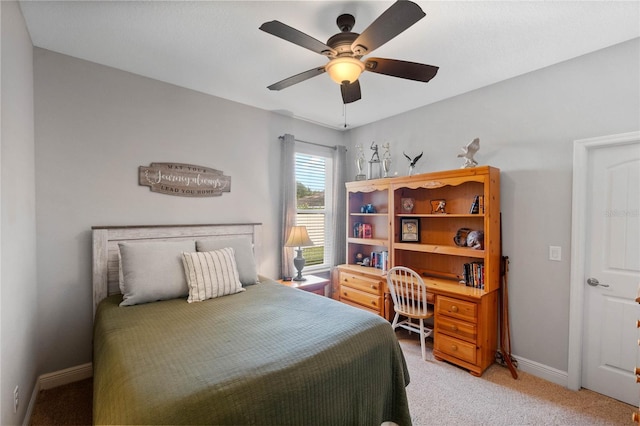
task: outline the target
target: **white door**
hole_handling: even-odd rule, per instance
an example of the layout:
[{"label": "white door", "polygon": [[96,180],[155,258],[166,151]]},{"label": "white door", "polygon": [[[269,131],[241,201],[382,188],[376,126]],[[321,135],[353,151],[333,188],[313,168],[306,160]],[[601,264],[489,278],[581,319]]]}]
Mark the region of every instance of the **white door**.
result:
[{"label": "white door", "polygon": [[640,367],[637,321],[640,317],[640,305],[635,301],[640,283],[640,142],[636,137],[636,142],[601,146],[591,150],[587,162],[586,230],[584,256],[584,294],[582,353],[582,386],[630,404],[638,405],[640,385],[635,382],[634,366]]}]

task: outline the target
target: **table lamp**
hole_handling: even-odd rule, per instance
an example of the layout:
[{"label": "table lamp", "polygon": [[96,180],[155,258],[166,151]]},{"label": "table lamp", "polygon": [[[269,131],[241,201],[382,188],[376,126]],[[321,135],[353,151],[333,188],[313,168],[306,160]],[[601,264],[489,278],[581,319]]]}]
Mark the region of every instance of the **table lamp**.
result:
[{"label": "table lamp", "polygon": [[293,226],[290,231],[287,241],[285,243],[285,247],[296,247],[297,255],[294,259],[294,265],[297,271],[297,276],[292,279],[295,281],[305,281],[306,279],[301,274],[306,262],[302,254],[302,247],[313,246],[313,242],[310,239],[307,231],[306,226]]}]

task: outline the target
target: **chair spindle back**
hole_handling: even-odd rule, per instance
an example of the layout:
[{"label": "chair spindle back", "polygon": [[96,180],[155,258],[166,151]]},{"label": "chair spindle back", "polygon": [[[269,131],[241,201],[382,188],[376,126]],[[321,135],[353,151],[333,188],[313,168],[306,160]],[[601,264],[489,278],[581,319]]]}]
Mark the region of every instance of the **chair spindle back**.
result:
[{"label": "chair spindle back", "polygon": [[403,315],[418,316],[426,315],[428,310],[427,297],[427,289],[426,285],[420,276],[414,271],[406,267],[394,267],[389,270],[387,276],[388,285],[393,301],[395,311]]}]

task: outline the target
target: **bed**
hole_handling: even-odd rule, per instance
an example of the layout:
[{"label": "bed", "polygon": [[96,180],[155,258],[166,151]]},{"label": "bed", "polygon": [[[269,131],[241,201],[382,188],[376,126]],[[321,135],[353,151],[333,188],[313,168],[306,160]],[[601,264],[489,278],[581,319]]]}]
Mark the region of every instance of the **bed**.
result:
[{"label": "bed", "polygon": [[[130,248],[146,253],[150,244],[156,247],[186,244],[203,250],[197,258],[214,253],[228,254],[227,242],[244,240],[251,249],[251,260],[242,249],[234,250],[238,273],[253,276],[250,263],[259,264],[261,225],[257,224],[128,227],[93,227],[94,330],[93,355],[94,379],[93,424],[344,425],[379,425],[387,421],[409,426],[411,422],[405,390],[409,377],[401,350],[388,322],[382,318],[327,298],[281,285],[273,280],[258,276],[259,283],[248,285],[244,276],[241,287],[229,294],[191,303],[184,297],[119,306],[129,300],[130,289],[122,286],[132,275]],[[166,261],[153,267],[162,270]],[[197,254],[184,253],[183,260]],[[165,271],[159,281],[169,275]]]}]

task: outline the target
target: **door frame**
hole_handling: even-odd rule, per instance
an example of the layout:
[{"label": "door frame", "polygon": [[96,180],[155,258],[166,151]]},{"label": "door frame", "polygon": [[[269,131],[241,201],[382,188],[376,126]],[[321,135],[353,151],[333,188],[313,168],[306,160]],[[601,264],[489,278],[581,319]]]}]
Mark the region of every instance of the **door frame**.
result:
[{"label": "door frame", "polygon": [[592,150],[603,148],[629,144],[640,140],[640,131],[577,140],[574,141],[573,160],[572,215],[571,244],[570,297],[569,316],[568,376],[567,388],[578,391],[581,387],[583,353],[582,355],[583,331],[585,262],[587,219],[586,213],[587,207],[587,191],[588,163]]}]

